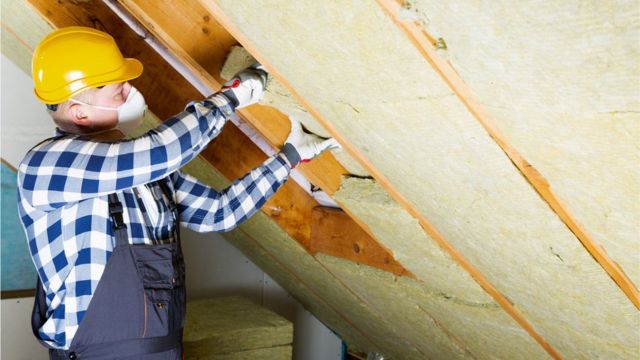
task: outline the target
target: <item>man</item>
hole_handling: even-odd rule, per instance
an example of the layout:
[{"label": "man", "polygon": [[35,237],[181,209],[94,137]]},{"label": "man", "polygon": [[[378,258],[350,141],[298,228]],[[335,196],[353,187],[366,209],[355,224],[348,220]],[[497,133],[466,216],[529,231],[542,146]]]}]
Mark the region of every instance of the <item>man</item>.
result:
[{"label": "man", "polygon": [[181,340],[185,309],[184,272],[178,223],[197,231],[228,231],[252,215],[286,180],[292,168],[301,161],[308,160],[337,145],[333,139],[325,140],[303,132],[295,122],[283,150],[221,192],[217,192],[194,178],[180,172],[179,168],[191,160],[219,133],[234,110],[257,102],[263,95],[267,74],[259,64],[241,72],[217,93],[202,101],[191,102],[186,109],[140,137],[123,140],[125,134],[139,125],[146,108],[143,96],[127,82],[141,75],[142,65],[136,59],[124,59],[111,36],[91,28],[71,27],[53,31],[34,50],[32,67],[36,98],[45,103],[57,127],[56,136],[42,142],[27,153],[18,170],[19,210],[39,278],[32,320],[33,332],[49,350],[51,359],[180,359],[182,355]]}]

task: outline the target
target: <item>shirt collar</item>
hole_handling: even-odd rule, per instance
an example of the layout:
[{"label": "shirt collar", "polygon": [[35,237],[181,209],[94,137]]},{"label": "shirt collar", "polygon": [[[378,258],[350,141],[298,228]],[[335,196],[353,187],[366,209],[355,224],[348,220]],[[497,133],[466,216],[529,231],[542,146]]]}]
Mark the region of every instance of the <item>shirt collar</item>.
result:
[{"label": "shirt collar", "polygon": [[61,128],[56,127],[55,129],[54,136],[59,136],[70,135],[71,133],[65,131],[60,129]]}]

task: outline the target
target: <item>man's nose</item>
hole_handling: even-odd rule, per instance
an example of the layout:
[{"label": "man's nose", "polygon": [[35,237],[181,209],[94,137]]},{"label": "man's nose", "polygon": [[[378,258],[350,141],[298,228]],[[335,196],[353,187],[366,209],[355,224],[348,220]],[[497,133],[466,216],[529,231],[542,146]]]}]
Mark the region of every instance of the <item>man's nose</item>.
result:
[{"label": "man's nose", "polygon": [[130,83],[129,82],[125,82],[123,85],[122,92],[123,100],[126,101],[127,97],[128,97],[132,87]]}]

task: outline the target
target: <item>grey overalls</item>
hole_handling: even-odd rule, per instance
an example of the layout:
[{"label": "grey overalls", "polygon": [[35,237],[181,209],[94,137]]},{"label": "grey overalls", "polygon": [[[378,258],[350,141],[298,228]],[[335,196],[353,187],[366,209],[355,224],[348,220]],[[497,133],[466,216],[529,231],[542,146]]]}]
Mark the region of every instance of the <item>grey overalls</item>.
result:
[{"label": "grey overalls", "polygon": [[[183,358],[181,341],[186,308],[185,275],[179,232],[177,207],[167,183],[171,180],[167,177],[152,184],[155,190],[164,192],[173,216],[174,241],[168,244],[152,245],[129,245],[126,226],[123,222],[123,208],[116,194],[109,195],[109,209],[111,226],[115,235],[116,243],[93,297],[68,350],[51,349],[46,343],[42,342],[49,349],[50,359],[118,359],[175,360]],[[46,319],[46,303],[42,283],[38,281],[32,319],[33,332],[38,338],[38,331]]]}]

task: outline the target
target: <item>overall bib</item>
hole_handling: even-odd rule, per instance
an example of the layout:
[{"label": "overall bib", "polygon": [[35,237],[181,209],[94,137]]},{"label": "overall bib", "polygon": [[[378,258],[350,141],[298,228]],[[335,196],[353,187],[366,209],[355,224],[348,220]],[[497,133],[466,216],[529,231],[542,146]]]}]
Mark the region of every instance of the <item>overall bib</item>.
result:
[{"label": "overall bib", "polygon": [[[115,193],[109,196],[109,211],[116,240],[116,245],[108,261],[93,297],[68,350],[54,349],[41,341],[49,350],[50,360],[72,359],[113,359],[178,360],[182,358],[182,336],[186,307],[186,300],[184,264],[180,241],[177,208],[164,179],[152,184],[160,187],[169,201],[174,223],[174,241],[168,244],[152,245],[133,245],[129,243],[126,226],[123,222],[123,208]],[[33,333],[39,338],[38,331],[46,320],[46,296],[39,278],[32,318]]]}]

